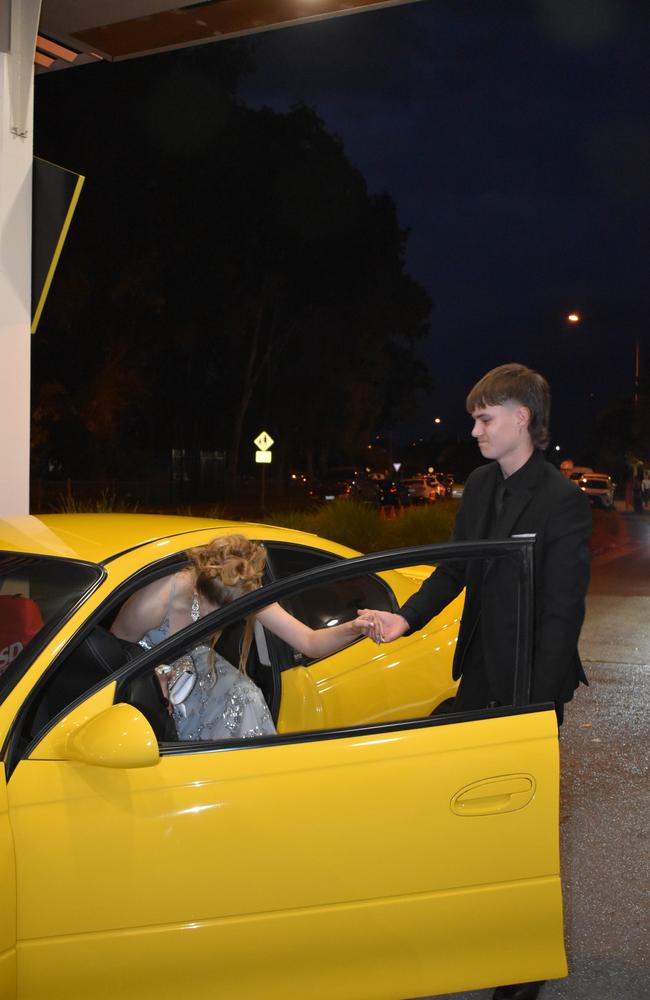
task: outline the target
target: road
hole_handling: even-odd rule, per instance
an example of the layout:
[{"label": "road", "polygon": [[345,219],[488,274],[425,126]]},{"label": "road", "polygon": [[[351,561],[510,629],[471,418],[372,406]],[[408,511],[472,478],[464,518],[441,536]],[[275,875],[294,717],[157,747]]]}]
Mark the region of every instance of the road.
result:
[{"label": "road", "polygon": [[[623,515],[627,539],[622,547],[594,559],[580,650],[591,685],[580,690],[568,708],[561,736],[562,783],[560,828],[566,940],[570,971],[569,978],[548,982],[539,1000],[650,1000],[649,852],[650,644],[650,515]],[[489,1000],[491,989],[446,995],[447,1000]]]}]

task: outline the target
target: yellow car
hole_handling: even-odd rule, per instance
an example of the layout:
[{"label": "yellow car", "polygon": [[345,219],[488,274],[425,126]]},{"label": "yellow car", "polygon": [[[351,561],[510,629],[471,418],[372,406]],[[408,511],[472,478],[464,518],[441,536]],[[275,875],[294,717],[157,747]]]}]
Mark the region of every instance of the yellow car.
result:
[{"label": "yellow car", "polygon": [[[363,557],[318,537],[264,525],[138,515],[57,515],[0,522],[0,725],[3,771],[0,787],[0,866],[4,891],[0,919],[0,997],[4,1000],[148,1000],[183,997],[260,999],[407,998],[566,975],[559,872],[557,727],[552,706],[526,705],[527,660],[524,654],[513,707],[461,714],[439,713],[455,692],[450,667],[461,605],[457,602],[421,632],[380,648],[363,638],[321,661],[307,662],[273,636],[261,633],[254,645],[250,673],[264,694],[277,726],[277,735],[245,740],[181,743],[174,735],[153,670],[182,656],[219,629],[227,640],[248,616],[275,599],[314,628],[354,617],[358,607],[396,608],[415,590],[429,566],[448,558],[531,554],[524,541],[424,547]],[[185,565],[185,550],[235,530],[265,543],[269,554],[266,586],[177,633],[152,650],[128,649],[108,631],[121,604],[138,588]]]}]

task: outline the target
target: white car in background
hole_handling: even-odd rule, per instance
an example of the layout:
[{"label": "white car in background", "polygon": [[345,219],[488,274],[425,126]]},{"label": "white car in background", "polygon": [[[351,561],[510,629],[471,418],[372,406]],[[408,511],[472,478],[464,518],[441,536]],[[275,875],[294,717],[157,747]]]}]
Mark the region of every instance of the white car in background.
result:
[{"label": "white car in background", "polygon": [[439,482],[435,476],[430,475],[428,476],[419,476],[403,480],[402,483],[407,489],[412,503],[417,504],[435,503],[438,498],[444,496],[446,492],[445,487]]},{"label": "white car in background", "polygon": [[587,496],[593,506],[599,506],[605,509],[610,510],[614,509],[614,500],[615,484],[609,475],[605,473],[593,471],[587,471],[574,480],[578,486]]}]

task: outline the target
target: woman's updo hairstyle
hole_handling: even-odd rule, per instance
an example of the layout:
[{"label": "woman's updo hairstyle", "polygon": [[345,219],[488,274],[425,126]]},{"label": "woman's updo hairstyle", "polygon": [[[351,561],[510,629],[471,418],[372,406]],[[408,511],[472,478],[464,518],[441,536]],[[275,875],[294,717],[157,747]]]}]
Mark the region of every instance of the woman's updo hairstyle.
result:
[{"label": "woman's updo hairstyle", "polygon": [[266,551],[262,545],[238,534],[215,539],[207,545],[190,550],[187,554],[195,569],[197,591],[211,603],[218,606],[226,605],[242,595],[257,589],[261,586],[266,558]]}]

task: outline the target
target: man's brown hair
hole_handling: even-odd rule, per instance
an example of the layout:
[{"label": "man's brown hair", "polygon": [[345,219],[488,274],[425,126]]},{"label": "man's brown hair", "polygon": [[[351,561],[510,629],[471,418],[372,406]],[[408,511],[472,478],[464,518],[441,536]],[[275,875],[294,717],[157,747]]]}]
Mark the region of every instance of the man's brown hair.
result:
[{"label": "man's brown hair", "polygon": [[472,414],[476,409],[487,406],[502,405],[508,402],[515,402],[526,407],[530,414],[528,429],[534,446],[541,449],[546,448],[549,441],[550,389],[547,381],[542,375],[521,364],[510,363],[494,368],[482,377],[470,391],[466,400],[466,406],[468,413]]}]

